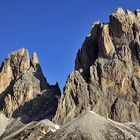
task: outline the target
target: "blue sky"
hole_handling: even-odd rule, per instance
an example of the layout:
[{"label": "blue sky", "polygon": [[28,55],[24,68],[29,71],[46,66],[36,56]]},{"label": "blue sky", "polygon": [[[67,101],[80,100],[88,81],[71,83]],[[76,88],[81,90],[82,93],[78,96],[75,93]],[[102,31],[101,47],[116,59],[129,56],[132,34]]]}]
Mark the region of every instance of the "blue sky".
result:
[{"label": "blue sky", "polygon": [[118,7],[120,7],[134,11],[136,9],[140,8],[140,0],[0,0],[0,63],[8,56],[8,54],[23,47],[28,49],[31,56],[34,51],[37,52],[43,71],[49,83],[54,84],[56,81],[59,82],[61,89],[63,88],[68,75],[73,71],[74,67],[74,63],[77,51],[81,46],[87,34],[90,30],[91,26],[94,21],[108,22],[109,15]]}]

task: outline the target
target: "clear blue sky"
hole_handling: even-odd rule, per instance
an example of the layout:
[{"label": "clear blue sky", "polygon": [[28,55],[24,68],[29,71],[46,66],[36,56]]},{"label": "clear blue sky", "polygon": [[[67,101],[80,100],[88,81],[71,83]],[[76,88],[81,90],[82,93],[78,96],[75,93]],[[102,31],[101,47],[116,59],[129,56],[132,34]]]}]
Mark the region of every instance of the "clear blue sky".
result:
[{"label": "clear blue sky", "polygon": [[77,51],[81,46],[87,34],[90,30],[91,26],[93,22],[99,20],[102,22],[107,22],[110,14],[118,7],[120,7],[134,11],[136,9],[140,8],[140,0],[0,0],[0,63],[6,58],[8,54],[15,50],[22,48],[27,48],[31,54],[35,51],[37,52],[43,71],[48,81],[52,84],[58,81],[62,90],[68,75],[72,72],[74,67],[74,63]]}]

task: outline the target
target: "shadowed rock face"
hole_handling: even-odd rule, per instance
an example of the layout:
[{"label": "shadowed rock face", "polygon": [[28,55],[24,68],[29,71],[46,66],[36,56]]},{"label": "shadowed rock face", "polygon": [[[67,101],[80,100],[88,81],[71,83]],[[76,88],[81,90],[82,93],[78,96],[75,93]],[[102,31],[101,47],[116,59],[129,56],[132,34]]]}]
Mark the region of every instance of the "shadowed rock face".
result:
[{"label": "shadowed rock face", "polygon": [[139,10],[136,10],[135,13],[118,8],[110,17],[109,23],[104,24],[97,22],[93,24],[91,31],[86,38],[81,49],[78,51],[75,63],[75,69],[73,73],[69,76],[65,87],[64,94],[61,98],[58,107],[56,114],[53,121],[62,124],[68,121],[77,116],[83,112],[87,110],[91,110],[105,117],[109,117],[113,120],[120,122],[127,122],[140,121],[140,57],[140,15]]},{"label": "shadowed rock face", "polygon": [[[42,72],[37,55],[38,54],[34,53],[32,59],[31,61],[29,55],[28,50],[24,49],[14,52],[8,56],[8,57],[4,62],[1,68],[0,77],[0,106],[2,111],[9,117],[19,117],[25,114],[30,117],[31,117],[37,114],[42,111],[43,108],[49,106],[50,108],[50,113],[49,116],[54,115],[57,104],[58,100],[55,96],[58,95],[60,96],[60,90],[57,83],[55,86],[50,86],[47,82]],[[54,112],[51,112],[53,110]]]}]

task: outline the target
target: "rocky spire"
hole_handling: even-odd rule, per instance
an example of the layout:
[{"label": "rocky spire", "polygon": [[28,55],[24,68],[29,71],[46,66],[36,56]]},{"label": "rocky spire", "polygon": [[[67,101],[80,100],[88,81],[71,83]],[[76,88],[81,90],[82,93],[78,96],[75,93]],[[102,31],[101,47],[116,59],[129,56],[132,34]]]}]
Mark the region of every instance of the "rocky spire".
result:
[{"label": "rocky spire", "polygon": [[140,26],[139,9],[134,13],[130,11],[125,11],[121,8],[119,8],[110,16],[109,23],[103,24],[98,22],[94,23],[91,31],[86,38],[84,44],[83,42],[82,48],[78,51],[76,59],[75,68],[74,72],[69,76],[65,87],[64,93],[60,100],[56,114],[54,118],[55,123],[62,124],[68,121],[82,113],[88,111],[86,110],[91,110],[105,117],[110,118],[116,121],[121,122],[136,121],[140,121],[140,95],[140,55]]},{"label": "rocky spire", "polygon": [[41,81],[40,86],[42,91],[43,90],[49,87],[51,85],[48,84],[46,79],[43,74],[41,67],[39,63],[39,60],[36,52],[34,52],[32,56],[32,62],[31,60],[34,69],[35,71],[35,76]]},{"label": "rocky spire", "polygon": [[32,63],[34,68],[37,69],[37,65],[39,65],[39,62],[38,57],[36,52],[34,52],[32,56]]},{"label": "rocky spire", "polygon": [[[47,101],[51,109],[49,110],[55,110],[55,109],[57,105],[57,97],[55,100],[55,96],[59,94],[60,96],[60,90],[58,86],[49,86],[42,72],[41,68],[39,64],[38,58],[36,53],[33,54],[33,57],[31,63],[28,51],[29,50],[27,50],[23,48],[19,50],[14,52],[8,56],[8,58],[4,61],[0,74],[0,109],[9,117],[17,117],[23,115],[21,114],[25,114],[30,117],[37,113],[41,112],[41,108],[43,108]],[[52,111],[49,115],[51,116],[54,112]],[[49,103],[50,101],[52,104],[52,108]]]}]

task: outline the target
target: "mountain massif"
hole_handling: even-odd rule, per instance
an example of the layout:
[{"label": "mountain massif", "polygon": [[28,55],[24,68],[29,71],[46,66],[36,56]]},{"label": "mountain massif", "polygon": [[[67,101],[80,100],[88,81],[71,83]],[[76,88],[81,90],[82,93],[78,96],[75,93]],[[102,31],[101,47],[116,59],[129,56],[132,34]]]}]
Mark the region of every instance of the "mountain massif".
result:
[{"label": "mountain massif", "polygon": [[50,85],[44,76],[40,66],[38,58],[35,52],[30,60],[28,51],[24,48],[9,55],[7,59],[5,59],[0,68],[0,136],[0,140],[140,140],[140,10],[136,10],[134,13],[128,10],[126,11],[119,7],[112,15],[110,15],[108,23],[100,23],[99,21],[94,23],[90,32],[87,36],[82,46],[78,51],[75,62],[75,69],[68,77],[62,95],[57,82],[56,85]]}]

